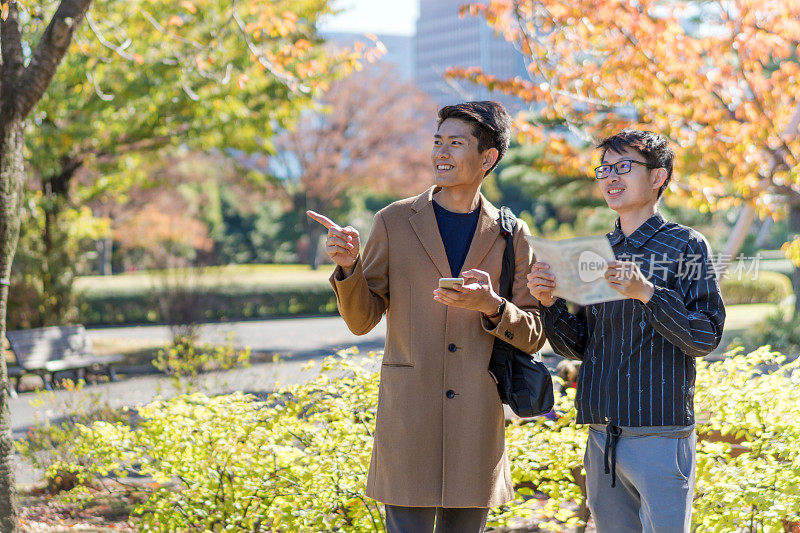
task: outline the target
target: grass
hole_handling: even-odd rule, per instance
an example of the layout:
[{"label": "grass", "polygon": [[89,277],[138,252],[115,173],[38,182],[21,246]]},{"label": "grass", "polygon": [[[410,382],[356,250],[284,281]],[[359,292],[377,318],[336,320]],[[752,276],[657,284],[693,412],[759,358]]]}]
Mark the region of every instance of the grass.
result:
[{"label": "grass", "polygon": [[127,366],[132,366],[149,365],[160,349],[164,349],[166,343],[153,340],[143,339],[122,339],[100,338],[98,339],[92,339],[95,355],[102,355],[121,354],[124,358],[120,365]]},{"label": "grass", "polygon": [[779,309],[783,309],[784,313],[791,313],[791,307],[774,304],[743,304],[741,305],[732,305],[726,306],[726,317],[725,330],[738,330],[743,331],[759,322],[763,321],[769,315],[775,312]]},{"label": "grass", "polygon": [[763,321],[771,314],[781,309],[787,317],[792,315],[793,310],[793,306],[789,305],[769,304],[743,304],[739,305],[732,305],[726,306],[726,321],[723,336],[718,348],[712,354],[722,354],[729,350],[730,345],[737,337],[741,337],[749,328]]},{"label": "grass", "polygon": [[75,288],[90,297],[112,294],[136,293],[162,287],[173,287],[180,285],[191,287],[216,288],[247,290],[316,286],[326,285],[333,270],[332,265],[325,265],[315,271],[307,265],[258,264],[260,265],[236,265],[199,268],[182,268],[165,271],[140,271],[108,276],[83,276],[76,279]]}]

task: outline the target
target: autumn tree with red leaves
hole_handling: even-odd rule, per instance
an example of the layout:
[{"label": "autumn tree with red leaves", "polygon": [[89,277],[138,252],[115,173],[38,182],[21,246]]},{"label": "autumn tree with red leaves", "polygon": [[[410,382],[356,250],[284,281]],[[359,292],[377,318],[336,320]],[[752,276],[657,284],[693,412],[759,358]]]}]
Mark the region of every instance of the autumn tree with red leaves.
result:
[{"label": "autumn tree with red leaves", "polygon": [[403,195],[417,194],[433,182],[428,143],[432,138],[437,106],[411,83],[400,81],[398,73],[393,67],[377,64],[367,69],[334,82],[321,101],[319,111],[304,115],[297,126],[276,139],[277,156],[272,160],[279,176],[275,183],[288,208],[302,215],[305,233],[311,237],[310,265],[317,267],[319,260],[319,246],[324,228],[303,215],[308,209],[334,216],[347,216],[338,210],[344,207],[348,196],[357,191]]},{"label": "autumn tree with red leaves", "polygon": [[[681,202],[705,211],[737,207],[741,215],[723,254],[736,255],[756,215],[788,217],[791,231],[800,234],[800,48],[800,3],[796,0],[744,0],[701,2],[653,0],[622,1],[596,0],[499,0],[463,6],[462,14],[482,17],[527,57],[529,78],[499,79],[476,69],[452,69],[449,73],[521,97],[541,112],[541,122],[518,121],[522,137],[532,141],[546,141],[548,148],[541,164],[551,169],[580,168],[589,172],[596,156],[590,144],[626,126],[647,129],[664,134],[677,145],[676,175],[671,189]],[[800,239],[796,239],[783,247],[800,267]],[[795,293],[800,295],[800,268],[792,276]]]}]

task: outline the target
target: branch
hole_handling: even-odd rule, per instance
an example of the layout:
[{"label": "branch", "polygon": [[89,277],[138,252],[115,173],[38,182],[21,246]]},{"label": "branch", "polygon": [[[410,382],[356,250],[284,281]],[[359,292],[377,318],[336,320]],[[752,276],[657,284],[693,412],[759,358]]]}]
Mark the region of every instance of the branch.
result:
[{"label": "branch", "polygon": [[178,133],[186,131],[189,127],[183,127],[173,135],[156,137],[149,139],[132,140],[120,139],[113,143],[113,148],[99,148],[91,150],[86,150],[74,156],[61,156],[61,167],[57,173],[43,178],[43,182],[53,183],[58,180],[69,180],[86,162],[87,157],[93,156],[98,163],[110,163],[125,153],[154,151],[166,147]]},{"label": "branch", "polygon": [[770,188],[774,191],[786,197],[790,204],[795,205],[800,205],[800,191],[789,185],[781,184],[776,184],[773,182]]},{"label": "branch", "polygon": [[446,73],[441,71],[441,69],[435,65],[431,68],[438,74],[445,85],[445,89],[450,89],[454,95],[464,101],[472,100],[473,99],[466,89],[460,85],[457,81],[450,77],[446,76]]},{"label": "branch", "polygon": [[89,8],[91,0],[62,0],[51,21],[32,55],[30,63],[24,71],[20,80],[18,98],[16,106],[19,117],[23,118],[28,115],[41,98],[52,80],[60,63],[67,51],[76,29],[84,17]]},{"label": "branch", "polygon": [[128,38],[124,42],[117,46],[110,42],[99,29],[90,14],[86,14],[86,18],[88,26],[101,44],[102,45],[125,59],[132,61],[136,61],[133,55],[125,51],[133,43],[132,39]]},{"label": "branch", "polygon": [[121,139],[117,141],[111,149],[99,149],[86,152],[86,155],[94,155],[97,161],[101,163],[113,161],[122,154],[133,152],[143,152],[157,150],[166,146],[181,133],[185,133],[190,128],[186,125],[176,129],[173,134],[155,137],[149,139],[131,140]]},{"label": "branch", "polygon": [[248,48],[261,65],[277,79],[294,93],[310,93],[311,89],[289,73],[279,71],[267,58],[264,54],[260,52],[250,38],[246,29],[246,25],[237,12],[238,3],[234,1],[233,12],[233,17]]},{"label": "branch", "polygon": [[[528,33],[527,28],[524,22],[525,18],[521,10],[518,2],[514,2],[515,19],[519,27],[521,35],[531,53],[531,58],[535,63],[540,74],[545,80],[551,88],[558,86],[545,70],[546,65],[543,65],[540,57],[536,54],[532,36]],[[577,137],[586,142],[593,142],[592,136],[582,129],[571,117],[569,112],[570,110],[565,109],[560,112],[568,129]],[[559,106],[557,101],[554,97],[553,102],[553,107],[557,109]]]}]

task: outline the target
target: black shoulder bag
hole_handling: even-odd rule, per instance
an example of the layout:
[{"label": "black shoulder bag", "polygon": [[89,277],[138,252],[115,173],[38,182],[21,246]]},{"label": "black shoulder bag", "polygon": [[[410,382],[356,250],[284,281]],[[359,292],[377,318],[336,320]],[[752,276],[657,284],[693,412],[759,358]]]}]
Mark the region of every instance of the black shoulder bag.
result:
[{"label": "black shoulder bag", "polygon": [[[540,360],[540,353],[530,355],[495,336],[492,354],[489,365],[489,371],[495,379],[500,397],[502,402],[509,405],[513,412],[519,416],[525,418],[544,414],[552,410],[554,403],[553,386],[550,372]],[[511,302],[512,289],[515,267],[515,257],[513,241],[513,234],[517,221],[511,210],[503,206],[500,211],[501,234],[505,237],[506,243],[499,285],[499,295]]]}]

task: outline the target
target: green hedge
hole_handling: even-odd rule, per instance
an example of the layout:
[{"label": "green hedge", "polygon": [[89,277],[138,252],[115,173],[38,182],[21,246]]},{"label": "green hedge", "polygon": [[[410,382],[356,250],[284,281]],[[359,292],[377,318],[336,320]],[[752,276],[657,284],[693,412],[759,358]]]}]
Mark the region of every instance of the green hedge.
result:
[{"label": "green hedge", "polygon": [[[329,283],[315,281],[301,284],[241,286],[201,288],[186,291],[184,297],[196,302],[197,317],[202,321],[223,321],[279,317],[284,316],[330,314],[336,313],[336,300]],[[179,321],[176,316],[164,316],[163,307],[159,302],[179,298],[178,294],[169,294],[169,290],[135,286],[104,291],[91,290],[84,293],[80,300],[80,321],[88,326],[163,323]],[[791,281],[785,274],[762,270],[754,281],[748,273],[739,278],[723,277],[721,288],[726,304],[779,303],[792,294]]]},{"label": "green hedge", "polygon": [[725,303],[729,305],[740,304],[767,303],[779,303],[789,296],[793,294],[793,291],[790,278],[782,273],[762,270],[758,274],[755,280],[751,274],[733,277],[723,277],[721,284],[721,290]]},{"label": "green hedge", "polygon": [[110,325],[121,325],[180,322],[179,316],[165,316],[161,302],[184,298],[196,307],[194,316],[202,321],[224,321],[267,318],[286,316],[332,314],[336,312],[336,300],[331,286],[326,283],[305,286],[213,288],[187,292],[183,295],[171,294],[165,290],[127,290],[123,292],[102,294],[94,293],[82,296],[80,307],[80,321],[87,326]]}]

